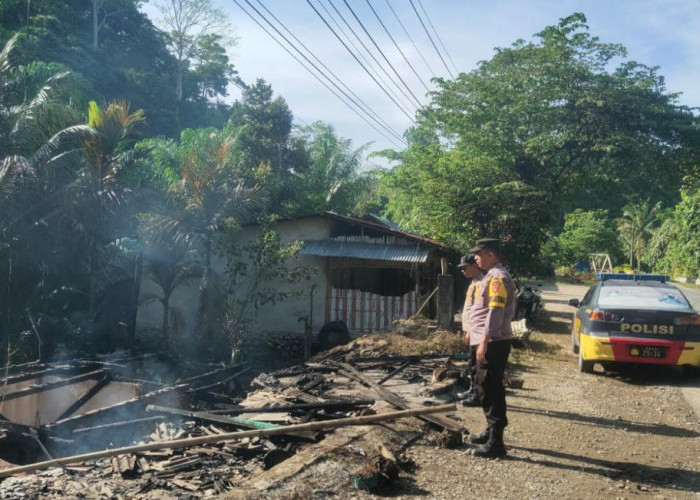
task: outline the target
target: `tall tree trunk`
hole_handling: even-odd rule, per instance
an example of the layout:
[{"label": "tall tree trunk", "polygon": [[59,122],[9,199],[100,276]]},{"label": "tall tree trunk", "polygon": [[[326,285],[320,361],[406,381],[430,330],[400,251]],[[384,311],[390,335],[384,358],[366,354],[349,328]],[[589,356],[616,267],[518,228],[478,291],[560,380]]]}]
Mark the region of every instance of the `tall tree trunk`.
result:
[{"label": "tall tree trunk", "polygon": [[633,227],[630,240],[630,266],[633,270],[634,268],[634,249],[635,235],[635,231]]},{"label": "tall tree trunk", "polygon": [[162,301],[163,307],[163,311],[162,336],[162,341],[164,342],[165,352],[169,351],[169,307],[170,293],[165,293]]},{"label": "tall tree trunk", "polygon": [[176,97],[177,101],[182,101],[183,93],[183,71],[182,62],[178,62],[178,68],[176,78]]},{"label": "tall tree trunk", "polygon": [[92,46],[93,50],[98,50],[98,38],[100,26],[99,25],[99,19],[98,17],[100,5],[100,0],[92,0],[92,4],[93,10],[92,8],[93,34],[93,42]]},{"label": "tall tree trunk", "polygon": [[134,275],[132,289],[131,306],[128,335],[129,335],[129,345],[133,348],[135,347],[136,331],[136,322],[138,310],[138,306],[142,276],[143,250],[140,249],[134,267]]}]

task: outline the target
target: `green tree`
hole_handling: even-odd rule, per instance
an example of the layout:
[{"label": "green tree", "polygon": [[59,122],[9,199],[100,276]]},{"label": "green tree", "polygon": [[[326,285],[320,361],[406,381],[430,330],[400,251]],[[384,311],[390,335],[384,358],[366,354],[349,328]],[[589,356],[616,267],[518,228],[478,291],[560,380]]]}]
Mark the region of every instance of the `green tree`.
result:
[{"label": "green tree", "polygon": [[589,211],[578,209],[565,215],[565,222],[563,230],[554,240],[552,247],[556,249],[549,257],[559,266],[573,266],[580,262],[587,262],[591,253],[609,253],[613,259],[619,252],[619,246],[618,235],[614,221],[609,215],[608,211],[601,209]]},{"label": "green tree", "polygon": [[205,340],[204,344],[212,345],[220,336],[225,314],[225,296],[221,278],[215,270],[212,261],[215,250],[215,236],[229,225],[250,220],[262,211],[267,201],[261,189],[257,186],[248,187],[234,176],[232,156],[233,138],[224,131],[214,129],[188,130],[183,131],[179,143],[165,140],[151,142],[153,167],[160,172],[156,176],[168,183],[168,195],[162,206],[154,212],[142,215],[143,231],[161,245],[173,245],[201,249],[204,262],[200,292],[200,301],[197,324],[200,338]]},{"label": "green tree", "polygon": [[297,135],[301,140],[309,158],[309,165],[305,170],[293,173],[293,182],[296,193],[287,210],[288,213],[301,214],[320,213],[326,211],[334,211],[340,213],[354,213],[360,199],[372,185],[373,174],[361,172],[364,153],[367,147],[354,148],[351,140],[338,137],[331,125],[318,122],[299,130]]},{"label": "green tree", "polygon": [[630,203],[624,207],[622,216],[619,221],[618,227],[620,235],[629,252],[629,257],[630,267],[635,268],[635,257],[637,267],[642,267],[642,256],[654,229],[658,224],[661,213],[661,203],[652,204],[648,199],[644,202],[640,203]]},{"label": "green tree", "polygon": [[[683,176],[697,158],[697,144],[690,140],[699,119],[686,107],[677,105],[677,94],[668,93],[657,70],[625,59],[626,51],[621,45],[604,43],[588,33],[583,14],[574,14],[538,33],[532,42],[518,41],[510,47],[497,49],[494,57],[453,80],[438,79],[429,105],[418,114],[417,126],[407,135],[409,145],[406,151],[386,155],[400,163],[383,180],[384,195],[389,199],[388,211],[401,224],[453,242],[470,240],[481,224],[459,206],[470,203],[463,195],[471,192],[478,200],[485,199],[475,190],[494,189],[497,184],[526,187],[536,204],[517,206],[504,189],[500,189],[501,198],[491,199],[491,209],[511,211],[510,220],[515,221],[519,210],[523,230],[518,232],[526,238],[534,205],[545,212],[536,214],[542,230],[550,227],[561,215],[575,208],[605,208],[617,215],[629,196],[674,200]],[[537,251],[537,245],[545,239],[537,231],[533,244],[520,250]]]},{"label": "green tree", "polygon": [[231,81],[238,80],[237,72],[227,56],[225,48],[221,43],[222,37],[216,34],[210,34],[202,37],[199,42],[195,54],[195,66],[191,73],[196,82],[202,99],[212,99],[218,97],[226,97],[228,93],[227,87]]},{"label": "green tree", "polygon": [[212,41],[220,46],[220,42],[224,40],[230,41],[226,36],[226,32],[230,27],[225,14],[221,11],[213,7],[210,0],[160,0],[156,5],[161,15],[158,23],[166,34],[167,45],[177,61],[175,93],[178,101],[183,100],[183,77],[186,71],[197,58],[198,52],[201,56],[203,46],[212,48]]},{"label": "green tree", "polygon": [[677,276],[700,277],[700,189],[683,189],[681,200],[665,218],[661,224],[656,228],[648,246],[647,257],[656,270],[662,271]]}]

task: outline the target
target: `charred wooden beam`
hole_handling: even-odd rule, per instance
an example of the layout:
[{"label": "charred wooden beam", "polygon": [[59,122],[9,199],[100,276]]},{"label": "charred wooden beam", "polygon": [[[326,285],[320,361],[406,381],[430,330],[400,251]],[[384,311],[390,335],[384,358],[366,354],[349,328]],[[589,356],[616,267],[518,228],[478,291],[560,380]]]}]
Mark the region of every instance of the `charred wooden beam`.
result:
[{"label": "charred wooden beam", "polygon": [[161,442],[144,444],[89,453],[56,459],[23,466],[8,468],[0,471],[0,477],[6,477],[21,473],[45,469],[56,466],[145,451],[164,449],[177,449],[205,444],[237,440],[249,437],[259,437],[284,434],[297,431],[320,430],[328,430],[346,426],[363,425],[379,422],[389,421],[401,418],[452,411],[456,411],[456,404],[431,407],[419,408],[381,414],[327,421],[313,422],[295,425],[283,426],[270,429],[260,429],[221,434],[214,436],[205,436]]},{"label": "charred wooden beam", "polygon": [[[380,386],[375,382],[349,364],[347,363],[337,363],[339,369],[339,373],[356,380],[364,385],[373,389],[387,402],[396,408],[405,409],[409,407],[408,403],[399,395]],[[426,415],[419,417],[423,420],[439,426],[444,429],[460,432],[464,430],[462,426],[442,415]]]},{"label": "charred wooden beam", "polygon": [[322,409],[326,410],[335,409],[333,410],[355,408],[361,406],[368,406],[375,403],[375,399],[357,399],[359,400],[327,401],[314,403],[286,404],[277,406],[261,407],[233,407],[229,409],[214,410],[207,412],[213,414],[242,413],[252,413],[285,412],[311,410],[313,409],[318,410]]},{"label": "charred wooden beam", "polygon": [[95,385],[88,390],[77,400],[70,406],[57,418],[54,420],[62,420],[72,415],[108,384],[111,379],[110,374],[105,374]]},{"label": "charred wooden beam", "polygon": [[409,360],[405,362],[397,368],[385,376],[377,382],[377,385],[381,385],[385,382],[389,380],[409,366],[413,362]]},{"label": "charred wooden beam", "polygon": [[245,364],[241,363],[218,369],[202,374],[198,375],[182,380],[181,383],[186,383],[193,387],[194,383],[211,377],[215,375],[223,373],[227,373],[240,368]]},{"label": "charred wooden beam", "polygon": [[[279,425],[266,422],[236,417],[230,417],[213,414],[206,412],[194,412],[186,410],[149,405],[146,410],[150,412],[160,412],[185,417],[204,422],[230,425],[250,429],[271,429],[279,427]],[[289,435],[310,440],[316,440],[316,433],[302,432],[294,432]]]},{"label": "charred wooden beam", "polygon": [[104,370],[95,370],[97,371],[90,372],[61,380],[35,385],[22,389],[5,393],[2,399],[6,401],[23,397],[28,395],[35,394],[46,391],[62,387],[83,381],[100,377],[105,374]]},{"label": "charred wooden beam", "polygon": [[127,412],[135,407],[141,406],[144,407],[148,402],[170,393],[188,388],[188,384],[177,384],[179,385],[168,386],[141,396],[106,407],[89,411],[78,415],[59,420],[43,427],[47,431],[58,431],[63,430],[68,431],[94,419],[99,418],[107,417],[111,414],[118,414],[121,412]]},{"label": "charred wooden beam", "polygon": [[153,416],[134,419],[89,427],[77,428],[71,431],[74,434],[84,433],[86,432],[110,430],[135,425],[140,425],[148,423],[155,423],[164,420],[164,416]]},{"label": "charred wooden beam", "polygon": [[78,374],[87,370],[100,368],[96,366],[87,366],[61,365],[47,368],[43,365],[41,370],[23,372],[15,375],[10,376],[5,379],[0,380],[1,385],[9,385],[44,376],[64,374]]},{"label": "charred wooden beam", "polygon": [[197,392],[208,391],[211,389],[235,379],[240,376],[251,370],[247,367],[223,379],[207,385],[203,386],[194,387],[188,390],[188,392]]}]

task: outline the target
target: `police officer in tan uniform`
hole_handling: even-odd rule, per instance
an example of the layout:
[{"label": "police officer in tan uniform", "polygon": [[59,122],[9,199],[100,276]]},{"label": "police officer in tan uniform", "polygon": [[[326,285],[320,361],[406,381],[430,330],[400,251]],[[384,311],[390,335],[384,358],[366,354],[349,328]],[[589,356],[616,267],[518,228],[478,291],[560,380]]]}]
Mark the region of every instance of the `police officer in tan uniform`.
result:
[{"label": "police officer in tan uniform", "polygon": [[[462,330],[465,336],[464,338],[466,346],[470,346],[469,322],[471,311],[475,298],[476,284],[483,278],[483,274],[477,265],[475,256],[472,254],[467,254],[462,257],[459,265],[457,266],[461,271],[464,277],[470,280],[466,294],[462,315]],[[471,383],[468,391],[458,393],[457,397],[462,400],[463,406],[480,406],[479,398],[476,392],[475,380],[476,376],[475,372],[476,364],[474,356],[469,356],[469,372]]]},{"label": "police officer in tan uniform", "polygon": [[488,424],[485,431],[470,438],[470,442],[481,445],[473,451],[475,456],[490,458],[504,457],[507,453],[503,440],[504,429],[507,425],[504,374],[511,347],[512,332],[510,323],[515,311],[515,296],[513,280],[501,262],[501,248],[499,240],[491,238],[478,240],[476,246],[469,251],[475,255],[477,264],[485,274],[482,279],[476,282],[475,299],[470,312],[469,330],[471,355],[476,359],[476,390]]}]

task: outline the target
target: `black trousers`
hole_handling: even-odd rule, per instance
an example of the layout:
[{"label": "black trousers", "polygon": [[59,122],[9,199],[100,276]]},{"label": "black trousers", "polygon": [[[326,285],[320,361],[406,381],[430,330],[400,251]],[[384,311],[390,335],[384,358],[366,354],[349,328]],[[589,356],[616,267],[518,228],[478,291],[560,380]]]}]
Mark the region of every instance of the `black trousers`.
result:
[{"label": "black trousers", "polygon": [[[476,361],[476,390],[489,427],[504,429],[508,424],[506,412],[506,405],[504,379],[504,374],[511,348],[511,340],[494,341],[488,344],[485,361],[481,363]],[[471,355],[476,359],[477,346],[471,346]]]}]

